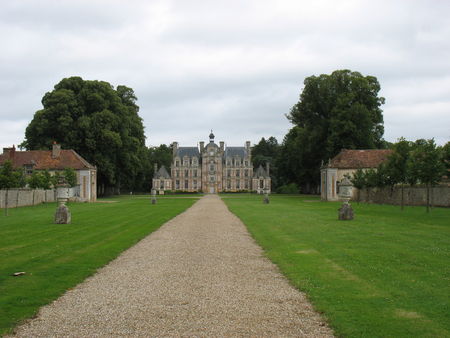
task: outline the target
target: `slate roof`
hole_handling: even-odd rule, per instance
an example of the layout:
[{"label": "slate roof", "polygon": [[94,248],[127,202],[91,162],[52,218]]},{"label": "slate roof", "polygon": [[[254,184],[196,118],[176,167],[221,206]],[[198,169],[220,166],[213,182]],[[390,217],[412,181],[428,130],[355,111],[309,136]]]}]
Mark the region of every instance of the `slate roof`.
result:
[{"label": "slate roof", "polygon": [[392,152],[392,150],[388,149],[355,150],[343,149],[339,154],[335,156],[327,166],[328,168],[350,169],[377,168],[379,164],[385,161]]},{"label": "slate roof", "polygon": [[183,158],[184,156],[193,157],[200,157],[200,155],[199,151],[197,147],[179,147],[177,150],[176,156]]},{"label": "slate roof", "polygon": [[55,158],[52,158],[52,150],[17,151],[13,148],[9,148],[12,149],[9,153],[0,154],[0,166],[7,160],[11,160],[14,168],[22,168],[26,165],[33,165],[33,169],[40,170],[62,170],[68,168],[72,168],[76,170],[87,169],[97,169],[89,163],[73,150],[61,150],[59,156]]},{"label": "slate roof", "polygon": [[227,147],[225,151],[224,157],[231,157],[238,156],[242,158],[243,158],[247,156],[247,151],[245,147]]},{"label": "slate roof", "polygon": [[267,173],[267,172],[262,166],[261,164],[256,170],[255,172],[254,170],[254,174],[253,177],[257,178],[262,177],[267,178],[270,176]]},{"label": "slate roof", "polygon": [[156,174],[156,178],[161,178],[161,177],[166,179],[170,179],[171,178],[164,165],[163,164]]}]

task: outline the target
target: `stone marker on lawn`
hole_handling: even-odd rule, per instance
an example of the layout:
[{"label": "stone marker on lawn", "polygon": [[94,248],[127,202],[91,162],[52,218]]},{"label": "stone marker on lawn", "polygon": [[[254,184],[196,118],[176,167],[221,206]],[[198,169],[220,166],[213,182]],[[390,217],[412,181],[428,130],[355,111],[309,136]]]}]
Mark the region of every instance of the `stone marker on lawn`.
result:
[{"label": "stone marker on lawn", "polygon": [[157,190],[153,189],[151,191],[152,199],[151,197],[151,202],[152,204],[156,204],[157,200],[156,199],[156,191]]},{"label": "stone marker on lawn", "polygon": [[341,201],[343,201],[342,207],[338,209],[338,219],[341,220],[351,220],[354,218],[354,214],[353,210],[351,206],[348,202],[352,196],[352,184],[348,177],[344,177],[344,179],[338,184],[339,186],[339,192],[338,194]]},{"label": "stone marker on lawn", "polygon": [[69,186],[66,182],[64,177],[61,177],[57,185],[57,198],[58,206],[55,215],[55,224],[71,224],[71,214],[68,207],[64,204],[69,200]]},{"label": "stone marker on lawn", "polygon": [[268,188],[264,188],[264,196],[263,203],[265,204],[269,204],[270,200],[269,199],[269,190]]}]

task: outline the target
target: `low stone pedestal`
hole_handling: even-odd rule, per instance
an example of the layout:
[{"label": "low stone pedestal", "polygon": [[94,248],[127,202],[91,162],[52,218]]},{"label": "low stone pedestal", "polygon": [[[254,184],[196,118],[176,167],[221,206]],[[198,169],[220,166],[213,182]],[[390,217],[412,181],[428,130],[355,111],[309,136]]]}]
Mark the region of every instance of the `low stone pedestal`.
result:
[{"label": "low stone pedestal", "polygon": [[151,200],[151,204],[153,204],[153,205],[157,203],[157,202],[156,198],[152,198]]},{"label": "low stone pedestal", "polygon": [[55,214],[55,224],[70,224],[71,222],[71,214],[68,207],[65,205],[63,204],[59,206],[58,207]]},{"label": "low stone pedestal", "polygon": [[270,201],[268,196],[265,196],[263,200],[264,205],[265,204],[269,204]]},{"label": "low stone pedestal", "polygon": [[341,220],[352,220],[354,219],[354,215],[353,210],[350,204],[346,203],[344,203],[341,208],[338,209],[339,213],[338,214],[338,219]]}]

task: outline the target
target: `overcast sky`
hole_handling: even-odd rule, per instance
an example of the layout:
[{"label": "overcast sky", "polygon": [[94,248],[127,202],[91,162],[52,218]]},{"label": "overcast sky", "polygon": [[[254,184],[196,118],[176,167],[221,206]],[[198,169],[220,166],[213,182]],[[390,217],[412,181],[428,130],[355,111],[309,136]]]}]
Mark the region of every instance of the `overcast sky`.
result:
[{"label": "overcast sky", "polygon": [[393,141],[402,136],[411,140],[434,137],[438,145],[450,141],[450,0],[412,1],[346,1],[254,0],[201,1],[191,0],[167,1],[22,0],[0,2],[0,148],[23,142],[25,129],[36,111],[42,108],[41,97],[64,77],[79,76],[87,80],[105,80],[114,86],[125,85],[134,89],[144,122],[148,145],[168,144],[176,140],[183,146],[196,145],[198,141],[207,139],[211,128],[215,132],[216,141],[223,140],[229,145],[243,145],[246,140],[256,143],[263,137],[275,136],[280,142],[291,126],[284,116],[298,100],[305,77],[329,73],[337,69],[348,69],[377,77],[382,87],[380,95],[387,99],[384,107],[385,139]]}]

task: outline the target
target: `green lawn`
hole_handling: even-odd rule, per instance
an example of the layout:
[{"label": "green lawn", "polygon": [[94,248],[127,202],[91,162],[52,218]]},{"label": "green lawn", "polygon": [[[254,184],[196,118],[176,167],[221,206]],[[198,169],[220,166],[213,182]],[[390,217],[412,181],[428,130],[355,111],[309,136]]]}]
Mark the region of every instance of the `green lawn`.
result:
[{"label": "green lawn", "polygon": [[268,257],[273,261],[295,286],[306,292],[316,309],[326,317],[338,336],[353,337],[409,337],[413,336],[432,337],[450,337],[450,209],[435,208],[427,215],[424,207],[408,207],[402,212],[399,207],[384,205],[354,204],[355,221],[337,221],[339,203],[323,202],[312,196],[271,196],[270,204],[264,206],[261,196],[221,196],[228,206],[247,226],[253,237],[264,249]]},{"label": "green lawn", "polygon": [[[9,331],[12,327],[25,318],[33,316],[41,306],[54,300],[69,288],[73,287],[128,248],[169,220],[189,207],[197,200],[193,198],[170,198],[158,199],[157,205],[151,205],[149,196],[145,198],[123,197],[102,201],[114,203],[70,203],[69,207],[72,213],[72,225],[57,225],[52,223],[56,207],[54,203],[8,210],[10,215],[6,218],[0,209],[0,335]],[[11,274],[25,270],[26,275],[12,278]]]}]

